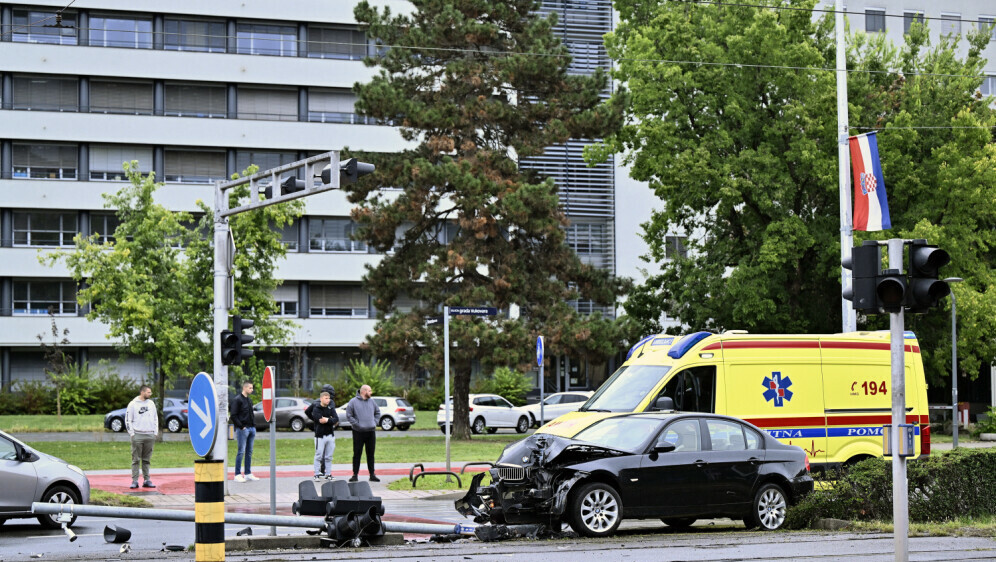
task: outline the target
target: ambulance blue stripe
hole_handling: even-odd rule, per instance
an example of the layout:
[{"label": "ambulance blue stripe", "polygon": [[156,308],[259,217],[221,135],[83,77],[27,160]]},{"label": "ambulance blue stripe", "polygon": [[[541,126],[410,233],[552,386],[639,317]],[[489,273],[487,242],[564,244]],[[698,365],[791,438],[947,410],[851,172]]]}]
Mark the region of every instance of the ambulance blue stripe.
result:
[{"label": "ambulance blue stripe", "polygon": [[[882,436],[882,426],[863,426],[859,427],[806,428],[764,429],[768,434],[778,439],[803,438],[832,437],[845,437]],[[919,426],[915,426],[914,431],[916,435],[920,435],[920,430]]]}]

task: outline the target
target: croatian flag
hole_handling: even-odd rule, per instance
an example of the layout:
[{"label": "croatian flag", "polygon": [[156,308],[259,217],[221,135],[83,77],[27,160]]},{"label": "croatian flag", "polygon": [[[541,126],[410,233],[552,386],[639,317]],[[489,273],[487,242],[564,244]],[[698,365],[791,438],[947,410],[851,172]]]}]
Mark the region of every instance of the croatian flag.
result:
[{"label": "croatian flag", "polygon": [[853,171],[854,197],[853,230],[860,231],[878,231],[892,228],[891,224],[884,180],[880,163],[875,132],[849,138],[850,151]]}]

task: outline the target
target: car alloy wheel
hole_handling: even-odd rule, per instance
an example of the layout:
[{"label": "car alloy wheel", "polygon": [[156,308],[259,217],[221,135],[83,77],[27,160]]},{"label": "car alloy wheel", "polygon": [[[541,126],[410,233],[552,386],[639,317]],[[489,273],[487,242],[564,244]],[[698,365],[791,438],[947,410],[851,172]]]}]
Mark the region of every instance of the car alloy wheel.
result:
[{"label": "car alloy wheel", "polygon": [[301,432],[304,428],[305,424],[303,419],[295,417],[291,420],[290,425],[291,429],[296,432]]},{"label": "car alloy wheel", "polygon": [[124,429],[124,421],[120,418],[116,417],[111,420],[109,425],[112,432],[122,432]]},{"label": "car alloy wheel", "polygon": [[520,417],[516,426],[516,432],[521,434],[526,432],[530,426],[529,421],[526,416]]},{"label": "car alloy wheel", "polygon": [[783,490],[777,485],[768,483],[761,487],[755,498],[752,515],[755,523],[759,525],[762,530],[775,530],[781,527],[785,522],[787,507],[787,501]]},{"label": "car alloy wheel", "polygon": [[472,432],[475,434],[480,434],[484,432],[487,426],[485,421],[483,417],[479,417],[475,419],[475,420],[472,426]]},{"label": "car alloy wheel", "polygon": [[394,429],[395,423],[392,417],[388,416],[383,416],[381,419],[379,424],[382,430],[386,431],[390,431]]},{"label": "car alloy wheel", "polygon": [[617,492],[607,484],[601,483],[592,483],[582,487],[575,496],[572,507],[572,528],[581,535],[592,537],[600,537],[609,535],[617,529],[622,519],[622,502]]},{"label": "car alloy wheel", "polygon": [[172,433],[179,433],[182,429],[182,424],[178,418],[170,418],[167,422],[167,429]]},{"label": "car alloy wheel", "polygon": [[[52,503],[66,505],[72,505],[79,502],[79,498],[73,490],[65,486],[54,486],[44,494],[41,501],[44,503]],[[39,522],[46,528],[55,529],[60,528],[61,524],[57,519],[58,515],[43,515],[38,517]],[[66,526],[70,526],[76,521],[75,514]]]}]

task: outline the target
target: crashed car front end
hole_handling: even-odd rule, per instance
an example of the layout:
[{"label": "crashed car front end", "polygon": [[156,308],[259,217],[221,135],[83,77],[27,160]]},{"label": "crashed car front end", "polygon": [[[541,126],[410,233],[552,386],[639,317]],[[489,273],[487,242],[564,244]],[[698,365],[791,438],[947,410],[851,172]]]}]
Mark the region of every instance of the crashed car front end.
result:
[{"label": "crashed car front end", "polygon": [[[537,524],[558,525],[565,510],[568,496],[575,484],[590,474],[576,465],[604,456],[616,456],[624,453],[605,448],[580,445],[566,438],[537,434],[507,447],[493,468],[487,472],[474,475],[467,495],[454,503],[457,511],[479,523],[510,524]],[[480,486],[485,476],[490,476],[490,485]]]}]

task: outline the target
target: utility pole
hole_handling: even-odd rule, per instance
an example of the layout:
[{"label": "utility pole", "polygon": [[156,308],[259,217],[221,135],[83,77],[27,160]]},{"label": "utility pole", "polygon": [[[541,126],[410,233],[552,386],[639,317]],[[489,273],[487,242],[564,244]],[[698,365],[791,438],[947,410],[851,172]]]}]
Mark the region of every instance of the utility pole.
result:
[{"label": "utility pole", "polygon": [[[843,0],[835,0],[836,71],[837,83],[838,162],[840,210],[840,240],[842,261],[850,259],[853,242],[849,169],[849,152],[848,139],[849,135],[848,116],[846,52],[846,30],[844,22]],[[856,332],[856,314],[851,304],[841,293],[842,332]],[[845,268],[841,268],[842,291],[846,291],[852,284],[851,272]]]}]

